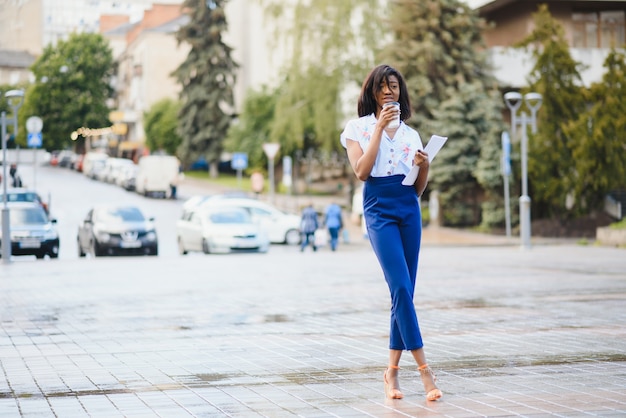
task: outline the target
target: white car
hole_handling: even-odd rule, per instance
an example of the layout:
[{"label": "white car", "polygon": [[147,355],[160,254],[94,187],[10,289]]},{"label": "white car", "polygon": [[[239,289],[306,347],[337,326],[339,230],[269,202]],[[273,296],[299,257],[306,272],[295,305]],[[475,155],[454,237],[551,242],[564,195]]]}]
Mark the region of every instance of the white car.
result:
[{"label": "white car", "polygon": [[268,251],[270,244],[268,236],[250,217],[244,209],[223,205],[207,208],[198,206],[194,209],[184,211],[182,217],[177,221],[176,230],[178,248],[181,255],[185,255],[190,251],[201,251],[206,254],[215,253],[223,253],[243,251],[255,251],[263,253]]},{"label": "white car", "polygon": [[300,230],[301,216],[284,212],[269,204],[258,200],[247,198],[234,198],[230,197],[222,199],[217,198],[209,199],[199,205],[204,208],[225,205],[238,207],[246,210],[254,222],[258,224],[268,235],[271,243],[294,245],[300,244],[301,236]]}]

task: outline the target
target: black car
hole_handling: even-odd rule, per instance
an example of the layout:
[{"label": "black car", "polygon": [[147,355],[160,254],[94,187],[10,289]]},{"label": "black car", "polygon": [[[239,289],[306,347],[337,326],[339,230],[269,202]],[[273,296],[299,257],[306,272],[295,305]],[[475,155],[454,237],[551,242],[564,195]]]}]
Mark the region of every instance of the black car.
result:
[{"label": "black car", "polygon": [[[38,259],[42,259],[47,255],[51,258],[58,258],[59,252],[59,236],[55,227],[56,219],[51,219],[41,205],[37,202],[8,202],[11,236],[11,255],[35,255]],[[0,221],[3,215],[0,212]]]},{"label": "black car", "polygon": [[158,255],[158,241],[153,218],[146,218],[140,209],[134,206],[100,206],[92,208],[78,229],[77,240],[79,257],[83,257],[88,253],[94,256],[119,255]]}]

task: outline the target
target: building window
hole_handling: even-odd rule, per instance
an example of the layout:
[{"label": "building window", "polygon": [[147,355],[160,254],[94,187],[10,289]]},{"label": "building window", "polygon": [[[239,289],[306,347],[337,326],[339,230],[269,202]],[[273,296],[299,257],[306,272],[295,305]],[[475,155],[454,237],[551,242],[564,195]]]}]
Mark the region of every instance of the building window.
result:
[{"label": "building window", "polygon": [[626,42],[625,28],[626,24],[625,11],[602,11],[600,12],[594,12],[574,13],[572,17],[573,21],[573,47],[578,48],[600,48],[623,47]]}]

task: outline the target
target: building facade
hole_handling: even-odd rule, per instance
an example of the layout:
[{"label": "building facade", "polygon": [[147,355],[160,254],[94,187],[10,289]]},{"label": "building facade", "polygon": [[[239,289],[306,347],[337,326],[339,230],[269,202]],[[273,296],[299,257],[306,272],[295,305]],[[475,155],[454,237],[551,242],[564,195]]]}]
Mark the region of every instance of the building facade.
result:
[{"label": "building facade", "polygon": [[[143,115],[156,102],[163,98],[177,99],[181,88],[171,74],[184,60],[189,50],[187,45],[178,45],[174,35],[187,18],[180,9],[182,0],[59,0],[0,0],[0,80],[23,82],[28,67],[46,45],[55,43],[76,31],[100,32],[109,40],[118,68],[115,84],[116,98],[112,105],[117,121],[127,125],[126,140],[140,143],[145,141],[142,122]],[[601,79],[603,72],[602,64],[611,46],[624,46],[626,1],[581,0],[467,0],[468,4],[492,25],[484,34],[494,72],[503,89],[520,88],[527,84],[526,79],[533,65],[530,55],[511,46],[533,31],[533,15],[541,4],[547,4],[552,15],[563,25],[574,59],[587,65],[581,74],[585,85]],[[287,57],[285,50],[274,45],[272,22],[264,19],[264,12],[258,0],[230,0],[225,4],[229,30],[224,36],[224,41],[233,48],[233,58],[239,65],[235,90],[235,106],[240,109],[248,91],[266,85],[274,87],[279,83],[280,70]],[[17,52],[21,59],[11,59],[2,50]]]},{"label": "building facade", "polygon": [[534,64],[531,54],[511,47],[531,33],[534,27],[533,14],[537,11],[540,4],[546,4],[552,16],[563,25],[567,42],[573,59],[586,65],[581,74],[583,82],[587,87],[594,82],[600,81],[604,73],[603,63],[611,47],[624,48],[626,44],[626,1],[550,0],[497,0],[488,2],[477,8],[478,14],[492,24],[484,34],[495,76],[503,87],[520,88],[527,85],[526,79]]}]

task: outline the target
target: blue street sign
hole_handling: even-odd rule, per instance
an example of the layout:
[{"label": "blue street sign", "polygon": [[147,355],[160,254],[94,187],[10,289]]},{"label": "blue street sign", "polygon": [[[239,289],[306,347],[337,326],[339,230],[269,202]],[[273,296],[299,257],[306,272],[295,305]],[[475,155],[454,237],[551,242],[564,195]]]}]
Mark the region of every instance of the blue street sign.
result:
[{"label": "blue street sign", "polygon": [[242,170],[247,168],[248,166],[248,158],[246,153],[233,153],[231,164],[232,169],[237,170]]},{"label": "blue street sign", "polygon": [[505,176],[511,176],[511,143],[509,134],[507,131],[503,131],[501,136],[502,146],[502,174]]},{"label": "blue street sign", "polygon": [[33,148],[37,148],[42,146],[42,134],[43,133],[40,132],[36,133],[28,133],[27,136],[27,143],[28,147]]}]

